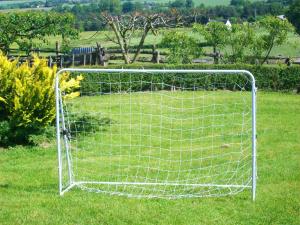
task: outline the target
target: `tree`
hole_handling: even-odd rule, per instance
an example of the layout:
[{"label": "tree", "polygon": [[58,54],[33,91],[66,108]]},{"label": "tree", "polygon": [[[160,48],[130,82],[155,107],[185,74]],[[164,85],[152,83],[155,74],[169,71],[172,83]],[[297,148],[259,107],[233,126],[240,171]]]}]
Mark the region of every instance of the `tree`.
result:
[{"label": "tree", "polygon": [[61,35],[63,41],[65,41],[69,38],[73,38],[77,37],[78,33],[73,27],[74,17],[70,14],[63,14],[52,12],[21,12],[23,13],[18,13],[0,14],[0,49],[4,52],[8,52],[10,46],[14,43],[18,44],[22,48],[30,49],[32,47],[34,39],[37,39],[45,41],[47,36],[57,35]]},{"label": "tree", "polygon": [[[162,15],[158,14],[146,15],[141,15],[136,13],[128,15],[118,16],[114,16],[104,13],[103,16],[108,25],[112,30],[115,37],[113,38],[107,37],[112,41],[117,44],[118,44],[121,49],[125,64],[134,63],[138,58],[147,36],[149,32],[151,32],[156,35],[159,28],[166,26],[166,22]],[[137,31],[141,31],[140,34],[141,34],[139,43],[136,51],[132,60],[129,54],[130,48],[130,42],[133,36]]]},{"label": "tree", "polygon": [[225,52],[225,56],[228,60],[228,61],[232,63],[245,62],[245,54],[253,42],[254,33],[254,29],[247,23],[243,24],[233,24],[230,30],[230,33],[227,39],[227,43],[225,43],[229,46],[230,52],[231,53]]},{"label": "tree", "polygon": [[102,12],[106,11],[112,14],[120,14],[122,10],[122,6],[120,0],[101,0],[98,4],[98,10]]},{"label": "tree", "polygon": [[123,3],[122,8],[122,12],[125,13],[132,12],[134,9],[134,3],[133,5],[132,1],[127,1]]},{"label": "tree", "polygon": [[208,45],[213,47],[214,57],[214,61],[217,65],[218,61],[218,51],[220,51],[225,45],[227,41],[228,36],[230,32],[226,25],[224,23],[220,22],[210,22],[206,25],[196,24],[194,24],[193,28],[195,32],[200,33],[198,34],[203,35]]},{"label": "tree", "polygon": [[186,4],[186,1],[184,0],[175,0],[175,1],[170,3],[170,7],[175,8],[184,8]]},{"label": "tree", "polygon": [[300,0],[295,0],[290,6],[288,10],[286,15],[289,20],[295,27],[298,34],[300,34]]},{"label": "tree", "polygon": [[193,0],[186,0],[186,1],[185,5],[187,9],[193,8],[194,7],[194,3]]},{"label": "tree", "polygon": [[248,2],[245,0],[231,0],[230,5],[237,6],[243,6]]},{"label": "tree", "polygon": [[191,63],[193,58],[199,56],[202,52],[202,50],[198,45],[195,39],[187,35],[186,33],[177,31],[173,31],[166,33],[163,38],[161,44],[169,49],[170,53],[168,60],[169,63]]},{"label": "tree", "polygon": [[258,29],[262,30],[262,32],[256,32],[252,46],[252,53],[253,51],[255,57],[258,59],[262,58],[261,62],[259,63],[263,64],[267,61],[272,50],[274,46],[278,46],[283,44],[287,39],[288,37],[288,33],[294,31],[294,29],[293,25],[286,20],[283,20],[276,17],[270,16],[268,16],[258,21],[256,25],[257,25]]}]

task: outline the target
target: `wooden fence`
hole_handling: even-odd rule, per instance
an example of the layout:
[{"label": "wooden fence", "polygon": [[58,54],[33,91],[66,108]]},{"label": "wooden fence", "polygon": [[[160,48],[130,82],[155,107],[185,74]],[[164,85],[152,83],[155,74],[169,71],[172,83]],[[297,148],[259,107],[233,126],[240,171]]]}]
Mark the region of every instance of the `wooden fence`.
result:
[{"label": "wooden fence", "polygon": [[[38,56],[46,58],[48,62],[48,66],[52,67],[55,64],[62,68],[65,67],[86,66],[90,65],[91,66],[97,65],[104,66],[111,64],[119,64],[124,63],[123,60],[122,52],[118,47],[105,48],[98,43],[97,42],[95,47],[82,47],[74,48],[68,53],[60,51],[57,43],[55,49],[39,49],[39,48],[29,50],[30,54],[20,55],[20,49],[10,49],[9,54],[8,54],[10,58],[14,58],[18,57],[21,62],[28,61],[32,61],[32,54],[36,54]],[[159,51],[156,46],[150,45],[145,45],[141,52],[137,62],[150,63],[167,63],[168,53],[164,51]],[[222,62],[222,54],[217,54],[210,53],[206,54],[205,53],[203,58],[195,59],[194,58],[193,63],[213,64],[216,60]],[[290,64],[292,62],[300,65],[300,58],[296,58],[292,59],[282,56],[275,57],[270,57],[268,61],[269,64],[282,63]],[[131,50],[132,54],[134,54],[138,46],[131,46]]]}]

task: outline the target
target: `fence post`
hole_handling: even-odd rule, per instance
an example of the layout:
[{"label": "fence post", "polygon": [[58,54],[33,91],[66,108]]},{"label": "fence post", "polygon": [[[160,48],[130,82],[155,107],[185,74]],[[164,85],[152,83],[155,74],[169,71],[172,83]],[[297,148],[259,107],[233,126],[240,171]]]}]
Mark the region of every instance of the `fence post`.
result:
[{"label": "fence post", "polygon": [[75,62],[75,54],[73,52],[72,57],[72,65],[74,68]]},{"label": "fence post", "polygon": [[59,54],[59,44],[57,40],[56,43],[56,63],[58,67],[60,65]]},{"label": "fence post", "polygon": [[152,55],[152,59],[151,62],[158,64],[160,63],[160,55],[158,50],[157,50],[155,51],[154,51]]},{"label": "fence post", "polygon": [[152,57],[151,62],[158,64],[160,63],[160,55],[158,50],[157,50],[155,45],[153,45],[152,52]]},{"label": "fence post", "polygon": [[99,65],[104,66],[105,66],[105,58],[104,60],[105,53],[104,48],[102,48],[100,44],[98,42],[96,43],[97,47],[97,51],[96,49],[97,55],[96,59],[97,57],[98,59]]}]

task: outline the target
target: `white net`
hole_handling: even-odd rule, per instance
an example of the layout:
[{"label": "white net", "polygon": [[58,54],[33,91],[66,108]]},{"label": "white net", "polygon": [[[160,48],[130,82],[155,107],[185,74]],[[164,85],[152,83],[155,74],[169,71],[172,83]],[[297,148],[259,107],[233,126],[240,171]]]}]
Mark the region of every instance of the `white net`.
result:
[{"label": "white net", "polygon": [[149,72],[143,70],[127,72],[112,71],[104,73],[81,73],[85,79],[81,82],[80,97],[65,102],[61,101],[60,108],[61,134],[62,191],[74,186],[90,191],[104,193],[137,197],[177,198],[188,197],[221,196],[238,193],[245,188],[251,187],[252,161],[252,101],[251,97],[252,83],[250,77],[244,73],[175,72],[171,73],[164,71]]}]

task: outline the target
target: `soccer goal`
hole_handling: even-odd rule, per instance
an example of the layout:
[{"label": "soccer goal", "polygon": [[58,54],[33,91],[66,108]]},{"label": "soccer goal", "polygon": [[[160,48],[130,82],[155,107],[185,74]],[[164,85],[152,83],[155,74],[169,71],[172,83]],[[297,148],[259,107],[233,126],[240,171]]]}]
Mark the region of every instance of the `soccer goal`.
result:
[{"label": "soccer goal", "polygon": [[[159,198],[171,199],[197,197],[216,197],[236,194],[246,189],[252,190],[252,198],[255,199],[256,183],[256,91],[254,75],[244,70],[162,70],[130,69],[69,69],[61,69],[57,74],[56,87],[57,144],[59,171],[59,193],[62,195],[72,189],[80,189],[92,192],[132,197]],[[66,93],[60,91],[60,75],[66,72],[71,76],[82,75],[78,97],[71,99],[66,98]]]}]

